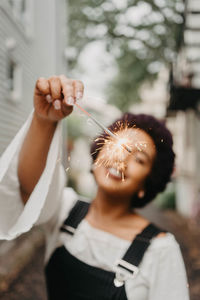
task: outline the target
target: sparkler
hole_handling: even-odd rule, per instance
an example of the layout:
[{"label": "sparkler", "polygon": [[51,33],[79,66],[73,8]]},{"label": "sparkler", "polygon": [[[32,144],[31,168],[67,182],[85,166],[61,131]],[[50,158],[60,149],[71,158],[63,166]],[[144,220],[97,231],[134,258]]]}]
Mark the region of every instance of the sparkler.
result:
[{"label": "sparkler", "polygon": [[[129,128],[129,124],[125,122],[126,123],[117,122],[116,124],[115,133],[101,123],[92,115],[84,109],[77,103],[74,103],[79,109],[97,125],[106,132],[109,136],[109,138],[105,137],[99,137],[95,140],[99,146],[95,151],[101,150],[101,152],[98,156],[94,164],[97,166],[101,166],[102,164],[107,168],[108,172],[106,178],[111,174],[118,177],[121,177],[122,181],[125,181],[125,170],[127,166],[127,162],[126,159],[128,154],[132,153],[134,157],[138,151],[143,151],[143,148],[146,148],[146,141],[138,141],[133,144],[133,137],[132,133],[128,130]],[[134,150],[133,147],[137,149],[137,151]]]},{"label": "sparkler", "polygon": [[129,146],[124,143],[124,139],[121,139],[115,134],[102,124],[93,116],[80,106],[79,104],[75,103],[76,106],[83,112],[97,125],[107,133],[118,142],[116,143],[125,149],[130,153],[132,152],[132,150]]},{"label": "sparkler", "polygon": [[142,152],[142,149],[147,147],[146,142],[140,141],[133,143],[133,136],[129,129],[129,124],[125,122],[117,122],[116,125],[115,132],[112,131],[97,120],[93,115],[88,112],[81,106],[76,102],[73,104],[84,113],[90,119],[99,127],[103,130],[108,134],[110,138],[104,137],[100,137],[95,140],[99,146],[95,151],[101,150],[101,152],[94,163],[95,165],[100,167],[102,164],[106,167],[108,171],[106,177],[107,179],[109,175],[113,175],[119,177],[123,181],[125,181],[125,170],[127,167],[127,157],[130,153],[134,156],[137,155],[133,147]]}]

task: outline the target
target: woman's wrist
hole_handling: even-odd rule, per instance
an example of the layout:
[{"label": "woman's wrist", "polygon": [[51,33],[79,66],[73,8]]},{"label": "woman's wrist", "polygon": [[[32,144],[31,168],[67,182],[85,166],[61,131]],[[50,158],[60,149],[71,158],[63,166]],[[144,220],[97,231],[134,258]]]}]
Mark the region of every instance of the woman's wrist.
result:
[{"label": "woman's wrist", "polygon": [[56,126],[58,122],[58,121],[47,119],[40,116],[35,112],[37,111],[34,111],[33,119],[38,125],[44,127],[42,128],[46,127],[50,129],[51,128],[56,128]]}]

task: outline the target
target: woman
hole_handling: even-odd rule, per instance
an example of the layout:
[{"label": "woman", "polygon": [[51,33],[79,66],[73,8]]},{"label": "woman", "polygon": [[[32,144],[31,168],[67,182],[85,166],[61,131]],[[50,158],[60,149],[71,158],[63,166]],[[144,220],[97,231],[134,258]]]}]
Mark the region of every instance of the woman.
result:
[{"label": "woman", "polygon": [[47,246],[45,258],[45,269],[49,299],[93,299],[164,300],[189,300],[186,272],[179,245],[171,233],[165,232],[134,211],[134,208],[143,206],[152,200],[158,192],[162,191],[169,180],[173,167],[174,158],[171,135],[162,123],[150,116],[126,114],[109,128],[116,133],[122,143],[118,145],[104,133],[92,144],[91,151],[94,163],[92,169],[97,185],[97,194],[91,202],[79,201],[80,197],[71,188],[65,188],[65,173],[60,163],[62,137],[60,120],[69,115],[73,109],[73,103],[81,99],[83,95],[83,84],[79,81],[69,79],[62,75],[52,77],[48,79],[40,78],[36,84],[34,98],[34,111],[18,134],[2,156],[1,163],[1,183],[0,190],[1,212],[0,220],[1,238],[10,240],[27,231],[35,224],[42,224],[47,238]]}]

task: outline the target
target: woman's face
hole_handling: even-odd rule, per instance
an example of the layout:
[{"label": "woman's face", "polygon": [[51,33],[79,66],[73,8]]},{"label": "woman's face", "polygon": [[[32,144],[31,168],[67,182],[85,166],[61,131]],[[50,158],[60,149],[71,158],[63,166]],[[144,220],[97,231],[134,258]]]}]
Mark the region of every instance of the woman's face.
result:
[{"label": "woman's face", "polygon": [[145,180],[150,173],[156,156],[156,149],[152,139],[144,130],[129,128],[117,132],[118,138],[131,149],[131,154],[114,140],[111,140],[103,146],[97,158],[94,170],[94,175],[99,188],[108,194],[115,196],[131,197],[134,194],[138,193],[144,186]]}]

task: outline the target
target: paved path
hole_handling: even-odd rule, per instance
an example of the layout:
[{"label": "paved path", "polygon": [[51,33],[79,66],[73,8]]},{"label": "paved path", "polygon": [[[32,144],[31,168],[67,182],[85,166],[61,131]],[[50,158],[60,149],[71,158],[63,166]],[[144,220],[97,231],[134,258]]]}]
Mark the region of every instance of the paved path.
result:
[{"label": "paved path", "polygon": [[19,275],[18,278],[14,281],[10,287],[8,292],[1,295],[0,296],[0,300],[47,300],[45,282],[43,272],[43,263],[44,251],[44,247],[40,247],[35,254],[32,260],[24,269]]},{"label": "paved path", "polygon": [[[143,215],[147,216],[149,220],[169,231],[173,233],[180,245],[185,263],[188,278],[191,300],[200,300],[200,229],[192,220],[188,220],[176,214],[176,212],[169,210],[162,212],[155,209],[153,205],[148,205],[144,210],[139,210]],[[18,279],[12,284],[8,292],[0,296],[0,300],[47,300],[46,296],[45,283],[43,273],[43,259],[44,247],[40,247],[32,260],[19,275]]]}]

